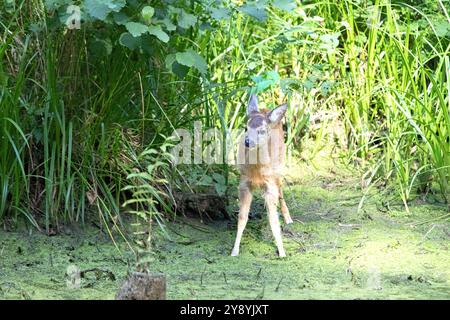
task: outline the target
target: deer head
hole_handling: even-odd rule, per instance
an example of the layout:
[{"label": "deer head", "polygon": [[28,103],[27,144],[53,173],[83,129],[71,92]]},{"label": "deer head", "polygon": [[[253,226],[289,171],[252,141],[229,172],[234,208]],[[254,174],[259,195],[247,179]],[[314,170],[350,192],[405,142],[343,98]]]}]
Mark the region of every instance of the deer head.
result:
[{"label": "deer head", "polygon": [[283,104],[272,110],[259,110],[257,96],[252,93],[247,109],[247,114],[248,118],[245,137],[245,147],[250,149],[259,147],[267,144],[271,129],[280,124],[282,119],[284,116],[287,109],[287,105]]}]

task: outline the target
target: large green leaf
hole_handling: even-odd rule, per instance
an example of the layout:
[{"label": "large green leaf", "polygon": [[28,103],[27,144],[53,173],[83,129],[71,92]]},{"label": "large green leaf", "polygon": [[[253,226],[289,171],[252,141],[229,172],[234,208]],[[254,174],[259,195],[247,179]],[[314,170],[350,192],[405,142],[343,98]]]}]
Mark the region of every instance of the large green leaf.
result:
[{"label": "large green leaf", "polygon": [[85,0],[85,8],[89,15],[93,17],[101,20],[105,20],[108,14],[112,12],[119,12],[126,4],[126,0]]},{"label": "large green leaf", "polygon": [[45,7],[49,10],[54,10],[59,8],[65,5],[69,5],[73,3],[73,1],[71,0],[45,0],[44,5],[45,3]]},{"label": "large green leaf", "polygon": [[446,33],[450,33],[450,24],[446,19],[442,18],[438,19],[435,20],[433,24],[436,32],[436,36],[440,37],[444,37],[448,34]]},{"label": "large green leaf", "polygon": [[156,37],[163,42],[166,43],[169,41],[169,37],[162,29],[160,25],[153,25],[148,27],[148,32]]},{"label": "large green leaf", "polygon": [[126,28],[133,37],[138,37],[145,33],[149,31],[149,27],[141,23],[133,22],[129,22],[125,24]]},{"label": "large green leaf", "polygon": [[184,52],[180,52],[176,53],[176,60],[179,64],[184,65],[189,67],[193,67],[200,71],[204,75],[207,71],[207,65],[205,60],[197,53],[193,50],[192,49],[188,49],[188,50]]},{"label": "large green leaf", "polygon": [[268,71],[263,75],[257,76],[253,76],[251,77],[254,82],[255,82],[255,86],[256,92],[262,92],[271,87],[272,86],[276,85],[280,82],[280,78],[279,74],[275,71]]},{"label": "large green leaf", "polygon": [[124,33],[122,33],[119,39],[119,43],[124,46],[130,48],[128,49],[134,50],[141,46],[141,40],[138,36],[137,38],[132,36],[130,33],[126,32]]},{"label": "large green leaf", "polygon": [[176,30],[176,27],[171,20],[167,17],[165,18],[161,21],[165,26],[168,31],[172,31]]},{"label": "large green leaf", "polygon": [[141,10],[141,14],[144,20],[148,22],[150,21],[153,16],[155,12],[154,8],[150,6],[146,6]]},{"label": "large green leaf", "polygon": [[210,11],[211,18],[215,19],[216,20],[225,20],[229,19],[231,15],[231,11],[227,8],[221,7],[223,8],[211,8]]},{"label": "large green leaf", "polygon": [[119,25],[125,25],[130,19],[125,13],[121,12],[114,12],[112,16],[115,23]]},{"label": "large green leaf", "polygon": [[272,4],[276,7],[283,10],[287,11],[291,11],[295,9],[296,9],[297,5],[295,0],[274,0]]},{"label": "large green leaf", "polygon": [[166,57],[165,61],[165,65],[168,70],[170,70],[180,78],[184,78],[188,72],[190,68],[186,66],[181,64],[176,61],[176,55],[174,54],[170,54]]},{"label": "large green leaf", "polygon": [[240,11],[252,17],[261,22],[267,20],[268,17],[266,9],[268,2],[267,0],[258,0],[260,1],[256,1],[248,2],[237,9]]},{"label": "large green leaf", "polygon": [[167,69],[172,69],[172,66],[175,61],[176,61],[176,57],[175,54],[169,54],[168,56],[167,54],[165,61],[165,65]]},{"label": "large green leaf", "polygon": [[178,17],[178,24],[181,28],[186,29],[195,25],[197,21],[197,17],[196,16],[186,12],[187,11],[181,10],[181,12],[179,16]]}]

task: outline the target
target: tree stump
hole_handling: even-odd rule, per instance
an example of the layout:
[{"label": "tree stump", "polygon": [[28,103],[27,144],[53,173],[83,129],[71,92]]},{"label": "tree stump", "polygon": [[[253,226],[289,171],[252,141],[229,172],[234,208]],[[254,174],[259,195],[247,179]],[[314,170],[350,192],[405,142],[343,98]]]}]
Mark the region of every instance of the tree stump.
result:
[{"label": "tree stump", "polygon": [[196,217],[200,217],[202,219],[207,218],[211,220],[226,219],[230,219],[226,209],[227,200],[224,196],[220,196],[214,193],[187,193],[175,192],[174,197],[176,205],[175,209],[180,211],[184,215],[188,215]]},{"label": "tree stump", "polygon": [[119,290],[116,296],[116,300],[166,300],[166,279],[164,274],[158,273],[151,273],[133,272],[123,284]]}]

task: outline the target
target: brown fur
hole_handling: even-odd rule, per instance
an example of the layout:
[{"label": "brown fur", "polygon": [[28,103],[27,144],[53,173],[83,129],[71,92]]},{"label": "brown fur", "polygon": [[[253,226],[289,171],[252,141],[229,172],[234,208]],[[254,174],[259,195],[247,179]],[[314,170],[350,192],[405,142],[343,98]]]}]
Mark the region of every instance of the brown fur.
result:
[{"label": "brown fur", "polygon": [[[248,214],[252,199],[252,191],[261,187],[264,191],[264,196],[270,224],[280,256],[285,256],[281,235],[281,230],[278,218],[277,206],[280,201],[281,205],[281,210],[285,223],[292,223],[289,211],[284,200],[281,188],[282,184],[282,171],[284,166],[286,146],[284,140],[284,133],[281,122],[269,123],[269,110],[263,110],[259,112],[253,112],[249,114],[248,128],[257,126],[268,130],[268,138],[266,143],[253,149],[246,148],[243,142],[240,146],[241,150],[241,154],[245,156],[246,162],[240,166],[240,173],[241,173],[239,190],[240,208],[236,241],[232,252],[232,256],[239,255],[239,247],[242,234],[248,219]],[[256,152],[257,161],[251,164],[248,160],[252,153]],[[264,155],[269,156],[266,160]]]}]

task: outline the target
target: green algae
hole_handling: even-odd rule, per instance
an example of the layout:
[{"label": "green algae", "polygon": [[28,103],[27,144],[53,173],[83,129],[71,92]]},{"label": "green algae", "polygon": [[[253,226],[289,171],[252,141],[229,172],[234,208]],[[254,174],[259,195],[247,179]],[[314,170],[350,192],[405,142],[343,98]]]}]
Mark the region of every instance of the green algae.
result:
[{"label": "green algae", "polygon": [[[118,286],[117,279],[125,278],[128,268],[127,255],[120,254],[107,236],[94,229],[86,231],[49,237],[39,233],[28,234],[17,232],[0,232],[0,298],[8,299],[113,299]],[[90,272],[86,272],[86,276],[82,279],[79,287],[72,287],[67,284],[68,278],[67,271],[70,266],[77,266],[81,271],[94,270]],[[116,280],[112,280],[108,275],[108,271],[112,272]]]},{"label": "green algae", "polygon": [[[443,206],[420,202],[412,203],[408,214],[400,205],[392,204],[387,212],[379,206],[386,199],[378,190],[366,200],[362,210],[357,210],[362,193],[353,174],[343,171],[335,173],[335,166],[330,165],[320,172],[310,166],[296,167],[297,176],[290,175],[284,192],[295,224],[282,227],[287,258],[281,259],[277,257],[261,199],[256,197],[241,245],[240,257],[229,257],[235,235],[235,222],[223,221],[200,223],[197,219],[182,218],[167,224],[168,239],[161,234],[155,234],[153,259],[150,266],[151,271],[166,273],[167,278],[167,298],[172,299],[450,299],[449,241],[450,235],[450,223],[447,209]],[[38,234],[0,232],[0,299],[113,299],[132,264],[132,254],[127,251],[125,244],[119,241],[120,254],[106,235],[94,228],[66,235],[48,237]],[[114,279],[101,273],[91,273],[82,279],[79,288],[68,287],[66,272],[69,265],[75,265],[82,270],[96,269],[109,271],[114,275]]]}]

